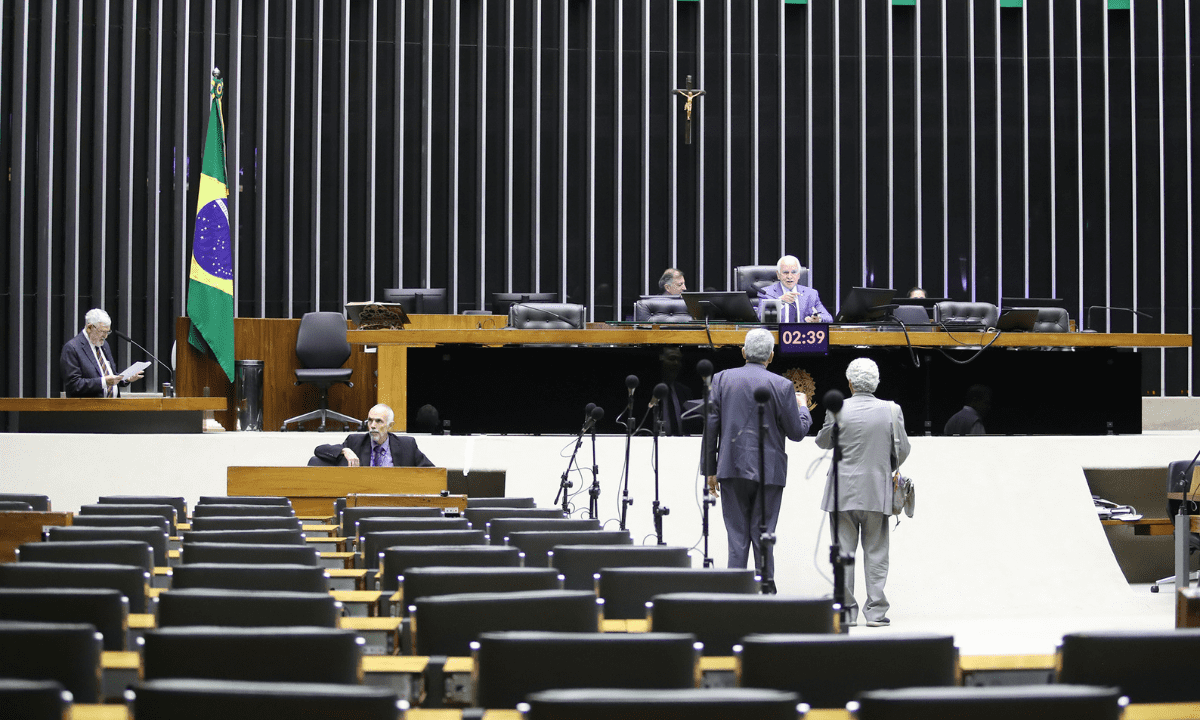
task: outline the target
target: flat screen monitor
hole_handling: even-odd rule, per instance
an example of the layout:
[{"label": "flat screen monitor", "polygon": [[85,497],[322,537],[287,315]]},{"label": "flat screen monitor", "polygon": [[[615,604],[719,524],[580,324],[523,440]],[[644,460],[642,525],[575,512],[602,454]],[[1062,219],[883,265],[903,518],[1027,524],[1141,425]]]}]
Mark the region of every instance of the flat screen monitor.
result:
[{"label": "flat screen monitor", "polygon": [[1057,308],[1066,309],[1066,304],[1064,300],[1056,298],[1031,298],[1009,297],[1002,297],[1000,307],[1003,308]]},{"label": "flat screen monitor", "polygon": [[889,310],[894,309],[893,300],[896,290],[888,288],[855,287],[850,290],[839,309],[838,313],[834,320],[835,323],[859,323],[879,321],[887,316]]},{"label": "flat screen monitor", "polygon": [[1029,332],[1033,331],[1038,318],[1039,312],[1037,308],[1010,308],[1004,310],[999,317],[997,323],[997,329],[1004,331],[1022,331]]},{"label": "flat screen monitor", "polygon": [[390,288],[383,291],[384,301],[390,303],[400,303],[408,314],[447,314],[447,300],[445,288]]},{"label": "flat screen monitor", "polygon": [[493,314],[508,317],[511,306],[515,304],[532,302],[543,303],[555,303],[559,301],[558,293],[532,292],[514,292],[510,293],[496,292],[491,295],[492,300],[491,309]]},{"label": "flat screen monitor", "polygon": [[759,322],[759,318],[744,291],[735,291],[725,292],[707,291],[705,292],[683,292],[682,297],[691,317],[698,320],[737,322]]},{"label": "flat screen monitor", "polygon": [[930,310],[938,303],[947,301],[947,298],[936,298],[928,297],[922,298],[894,297],[891,302],[897,305],[901,305],[920,306]]}]

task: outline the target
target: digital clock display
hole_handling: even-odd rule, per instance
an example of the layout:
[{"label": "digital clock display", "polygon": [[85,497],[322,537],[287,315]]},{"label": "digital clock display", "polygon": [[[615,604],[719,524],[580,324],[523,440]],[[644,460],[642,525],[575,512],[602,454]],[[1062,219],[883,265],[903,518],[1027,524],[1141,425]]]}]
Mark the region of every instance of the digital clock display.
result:
[{"label": "digital clock display", "polygon": [[782,354],[828,354],[829,346],[829,325],[825,323],[781,323],[778,330],[781,349]]}]

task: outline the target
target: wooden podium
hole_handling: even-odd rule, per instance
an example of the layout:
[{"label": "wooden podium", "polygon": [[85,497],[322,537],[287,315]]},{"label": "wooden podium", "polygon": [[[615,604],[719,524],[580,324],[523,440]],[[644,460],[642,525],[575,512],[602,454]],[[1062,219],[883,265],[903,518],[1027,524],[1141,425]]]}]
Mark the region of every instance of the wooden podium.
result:
[{"label": "wooden podium", "polygon": [[443,506],[457,503],[446,503],[440,494],[447,490],[447,470],[443,468],[409,467],[382,468],[360,467],[305,467],[229,466],[227,472],[227,495],[254,495],[285,496],[291,499],[297,515],[331,515],[334,500],[356,494],[403,495],[424,496],[425,503],[414,500],[414,504]]}]

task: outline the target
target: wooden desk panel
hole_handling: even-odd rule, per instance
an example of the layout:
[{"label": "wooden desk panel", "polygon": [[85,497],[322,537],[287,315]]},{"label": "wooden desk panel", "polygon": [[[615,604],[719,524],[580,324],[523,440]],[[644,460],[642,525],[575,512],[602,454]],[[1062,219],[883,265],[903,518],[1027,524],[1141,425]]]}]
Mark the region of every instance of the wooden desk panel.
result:
[{"label": "wooden desk panel", "polygon": [[0,563],[16,562],[16,549],[23,543],[41,541],[43,526],[68,526],[73,524],[73,513],[50,511],[0,511]]},{"label": "wooden desk panel", "polygon": [[[430,497],[436,499],[447,487],[447,472],[445,468],[367,468],[333,467],[230,466],[227,471],[227,495],[268,495],[290,497],[297,515],[331,513],[333,500],[357,493],[368,493],[385,495],[400,494]],[[431,501],[413,504],[431,504]]]}]

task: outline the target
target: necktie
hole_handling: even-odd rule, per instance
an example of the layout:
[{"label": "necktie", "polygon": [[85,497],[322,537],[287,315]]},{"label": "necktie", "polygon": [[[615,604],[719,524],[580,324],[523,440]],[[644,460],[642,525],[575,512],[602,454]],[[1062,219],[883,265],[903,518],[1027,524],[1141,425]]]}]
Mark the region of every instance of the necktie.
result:
[{"label": "necktie", "polygon": [[382,456],[383,446],[376,445],[372,449],[372,457],[371,466],[378,467],[382,465]]},{"label": "necktie", "polygon": [[105,377],[108,373],[108,369],[107,367],[99,346],[93,346],[99,366],[104,398],[105,397],[110,397],[113,389],[106,382]]}]

